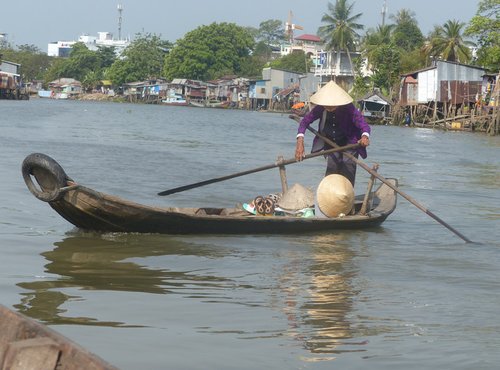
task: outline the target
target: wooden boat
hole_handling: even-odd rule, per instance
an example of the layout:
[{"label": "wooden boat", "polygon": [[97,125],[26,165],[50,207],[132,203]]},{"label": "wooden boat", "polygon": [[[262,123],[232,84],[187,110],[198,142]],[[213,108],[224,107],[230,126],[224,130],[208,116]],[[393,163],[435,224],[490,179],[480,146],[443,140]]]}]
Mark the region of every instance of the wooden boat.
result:
[{"label": "wooden boat", "polygon": [[36,321],[0,305],[0,361],[1,369],[28,369],[65,370],[80,369],[109,370],[118,369],[103,360],[67,338]]},{"label": "wooden boat", "polygon": [[205,107],[205,104],[201,101],[195,101],[191,100],[189,103],[190,106],[201,108]]},{"label": "wooden boat", "polygon": [[[384,183],[375,191],[370,191],[370,205],[364,214],[359,213],[363,203],[364,195],[356,197],[354,214],[336,218],[322,218],[316,217],[308,218],[293,216],[260,216],[251,214],[240,207],[228,208],[187,208],[146,206],[93,190],[77,183],[68,177],[60,165],[53,159],[41,153],[33,153],[26,157],[22,166],[23,177],[29,189],[38,199],[48,202],[51,207],[63,217],[78,228],[106,232],[128,232],[178,234],[209,234],[299,233],[325,231],[336,229],[361,229],[380,225],[396,208],[396,192]],[[393,185],[397,185],[396,179],[389,179]]]},{"label": "wooden boat", "polygon": [[185,98],[180,94],[174,93],[176,92],[172,92],[163,99],[162,100],[162,104],[164,105],[179,106],[185,106],[189,105],[189,104]]}]

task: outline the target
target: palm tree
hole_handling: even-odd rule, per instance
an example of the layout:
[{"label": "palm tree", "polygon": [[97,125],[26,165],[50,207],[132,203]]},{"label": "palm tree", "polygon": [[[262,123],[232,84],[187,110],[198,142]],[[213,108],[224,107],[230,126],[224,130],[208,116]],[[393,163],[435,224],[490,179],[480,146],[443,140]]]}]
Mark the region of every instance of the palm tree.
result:
[{"label": "palm tree", "polygon": [[392,40],[392,35],[395,25],[391,24],[387,25],[379,25],[375,31],[369,30],[364,38],[363,43],[364,53],[370,62],[371,57],[376,50],[382,46],[390,44]]},{"label": "palm tree", "polygon": [[352,71],[354,76],[354,70],[350,52],[356,50],[356,43],[359,39],[360,36],[357,31],[361,30],[365,27],[357,22],[362,15],[362,13],[351,15],[354,3],[352,4],[347,4],[347,0],[336,0],[335,4],[328,2],[328,13],[324,14],[321,20],[325,24],[318,29],[318,33],[326,42],[326,47],[334,50],[343,51],[347,53]]},{"label": "palm tree", "polygon": [[415,12],[409,9],[400,9],[396,14],[390,15],[390,19],[391,19],[398,25],[404,24],[407,23],[416,23],[416,16]]},{"label": "palm tree", "polygon": [[424,53],[434,57],[440,58],[446,61],[459,62],[466,63],[470,61],[473,56],[469,47],[475,45],[471,42],[466,40],[462,37],[462,30],[465,25],[465,23],[455,20],[449,20],[441,27],[435,28],[428,41],[422,49]]}]

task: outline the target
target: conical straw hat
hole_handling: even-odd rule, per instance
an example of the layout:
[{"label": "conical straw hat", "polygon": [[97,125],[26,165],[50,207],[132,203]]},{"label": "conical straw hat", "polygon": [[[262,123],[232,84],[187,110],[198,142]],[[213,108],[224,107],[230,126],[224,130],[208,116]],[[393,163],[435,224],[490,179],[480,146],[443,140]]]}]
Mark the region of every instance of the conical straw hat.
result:
[{"label": "conical straw hat", "polygon": [[352,97],[343,89],[333,81],[330,81],[319,90],[315,94],[311,96],[310,100],[313,104],[317,105],[326,106],[339,106],[348,104],[353,101]]},{"label": "conical straw hat", "polygon": [[300,184],[295,184],[288,189],[277,203],[279,207],[288,210],[300,210],[305,208],[314,206],[314,192]]},{"label": "conical straw hat", "polygon": [[337,217],[341,214],[346,215],[350,213],[354,203],[354,190],[350,181],[344,176],[337,174],[333,174],[325,177],[320,183],[317,190],[317,200],[318,206],[322,213],[328,217]]}]

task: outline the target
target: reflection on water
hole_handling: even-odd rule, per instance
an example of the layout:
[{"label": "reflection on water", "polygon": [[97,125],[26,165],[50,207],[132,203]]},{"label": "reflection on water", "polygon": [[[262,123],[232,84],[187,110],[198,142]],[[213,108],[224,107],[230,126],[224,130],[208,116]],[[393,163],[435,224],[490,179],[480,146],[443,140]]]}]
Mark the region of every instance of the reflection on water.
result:
[{"label": "reflection on water", "polygon": [[[245,329],[245,316],[223,328],[217,322],[197,328],[198,332],[216,335],[229,335],[234,332],[247,339],[278,338],[286,335],[311,354],[302,361],[324,361],[334,359],[333,354],[349,351],[360,351],[359,343],[354,343],[349,318],[356,292],[351,283],[356,271],[353,262],[354,253],[342,239],[345,234],[310,236],[303,239],[303,250],[279,250],[278,264],[266,265],[260,271],[253,266],[246,273],[237,268],[233,271],[223,267],[224,258],[234,261],[236,257],[242,267],[248,259],[255,259],[255,251],[242,250],[232,246],[232,238],[224,239],[224,243],[211,244],[203,239],[175,237],[160,235],[104,234],[75,233],[54,244],[54,249],[41,254],[46,260],[45,268],[46,276],[39,280],[17,284],[24,289],[21,301],[16,307],[20,312],[49,324],[68,324],[119,327],[132,327],[139,326],[116,321],[101,321],[91,317],[70,317],[64,307],[64,303],[87,299],[83,292],[81,297],[73,292],[94,290],[106,292],[121,291],[159,295],[180,294],[182,299],[189,299],[223,307],[237,305],[233,310],[238,311],[238,306],[266,308],[274,312],[268,328],[254,331]],[[273,327],[277,311],[279,319],[285,326]],[[186,266],[172,261],[179,261],[179,256],[190,260]],[[267,282],[264,288],[258,275],[265,276]],[[168,256],[167,262],[160,256]],[[146,261],[146,257],[156,257]]]},{"label": "reflection on water", "polygon": [[64,316],[65,311],[59,307],[69,300],[77,300],[81,297],[68,295],[61,291],[67,288],[76,288],[84,290],[142,292],[153,294],[167,294],[187,283],[194,284],[216,283],[224,279],[212,276],[206,276],[191,272],[172,271],[168,269],[152,269],[127,260],[137,258],[173,254],[178,255],[187,254],[198,255],[212,253],[202,246],[194,248],[177,240],[163,236],[124,234],[116,234],[90,235],[81,233],[67,238],[54,244],[55,249],[41,254],[48,262],[45,266],[45,272],[54,276],[35,281],[18,283],[18,286],[29,291],[21,293],[23,298],[17,308],[20,312],[49,324],[79,324],[107,326],[124,326],[119,322],[103,322],[87,317],[70,318]]},{"label": "reflection on water", "polygon": [[307,268],[302,272],[308,280],[304,282],[300,267],[304,262],[300,260],[294,260],[283,270],[279,280],[281,289],[286,303],[284,307],[289,323],[288,335],[303,343],[303,347],[311,353],[311,357],[301,359],[308,362],[325,361],[336,359],[330,355],[350,351],[365,351],[360,348],[350,348],[350,346],[363,345],[367,342],[352,342],[351,324],[348,318],[356,292],[351,286],[351,282],[356,273],[352,261],[354,254],[352,250],[341,242],[345,234],[322,234],[311,239],[311,254],[307,264]]}]

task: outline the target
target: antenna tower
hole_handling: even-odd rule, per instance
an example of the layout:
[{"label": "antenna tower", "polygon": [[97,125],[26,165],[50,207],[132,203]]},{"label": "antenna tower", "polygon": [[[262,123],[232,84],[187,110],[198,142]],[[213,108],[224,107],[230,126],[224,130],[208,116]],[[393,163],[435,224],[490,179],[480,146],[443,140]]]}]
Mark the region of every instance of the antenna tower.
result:
[{"label": "antenna tower", "polygon": [[387,11],[387,1],[385,0],[384,1],[381,13],[382,15],[382,26],[386,25],[385,24],[385,19]]},{"label": "antenna tower", "polygon": [[119,14],[118,23],[118,40],[121,40],[121,31],[122,19],[123,5],[118,3],[117,8]]}]

